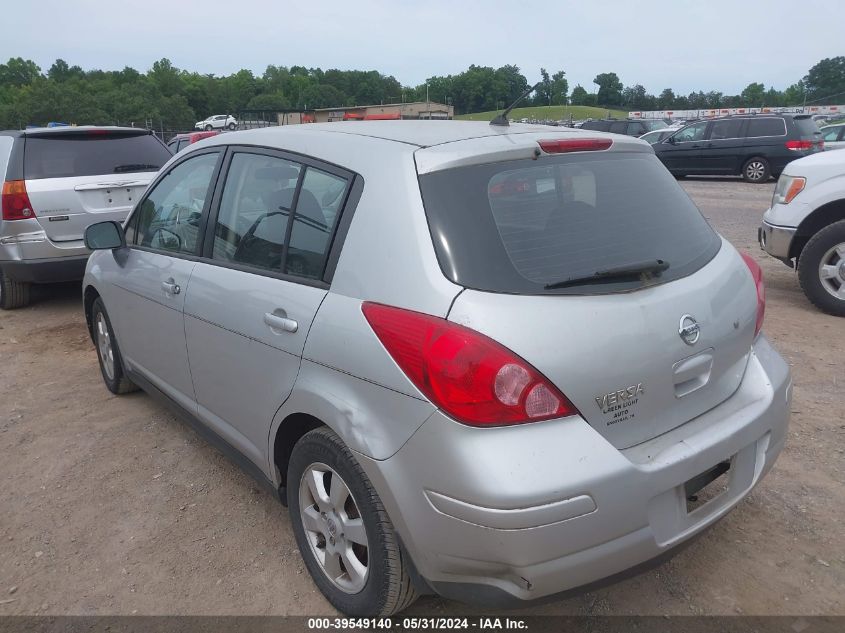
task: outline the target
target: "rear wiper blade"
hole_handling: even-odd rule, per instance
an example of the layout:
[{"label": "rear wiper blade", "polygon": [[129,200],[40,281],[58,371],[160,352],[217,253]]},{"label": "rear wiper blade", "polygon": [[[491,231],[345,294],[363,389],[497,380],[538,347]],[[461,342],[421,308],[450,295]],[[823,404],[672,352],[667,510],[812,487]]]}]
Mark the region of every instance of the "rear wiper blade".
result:
[{"label": "rear wiper blade", "polygon": [[114,168],[114,173],[123,173],[137,171],[157,170],[160,169],[160,165],[148,164],[126,164],[122,165],[119,165]]},{"label": "rear wiper blade", "polygon": [[609,283],[620,281],[636,280],[638,278],[645,278],[662,273],[670,267],[669,262],[659,259],[636,263],[634,263],[598,271],[589,275],[575,277],[545,285],[544,288],[548,290],[593,283]]}]

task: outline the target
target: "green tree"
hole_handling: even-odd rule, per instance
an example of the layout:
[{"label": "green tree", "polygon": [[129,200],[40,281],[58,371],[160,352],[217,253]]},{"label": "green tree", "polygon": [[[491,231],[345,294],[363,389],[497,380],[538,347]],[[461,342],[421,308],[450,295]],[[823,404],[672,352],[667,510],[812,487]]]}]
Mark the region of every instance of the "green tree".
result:
[{"label": "green tree", "polygon": [[32,84],[35,80],[41,76],[41,69],[32,61],[19,57],[15,58],[10,58],[6,64],[0,64],[0,86],[15,87],[19,87]]},{"label": "green tree", "polygon": [[605,106],[616,106],[622,104],[622,94],[623,86],[616,73],[610,72],[598,74],[593,81],[598,87],[597,100],[598,104]]},{"label": "green tree", "polygon": [[765,99],[765,86],[761,83],[751,83],[744,89],[740,95],[744,105],[747,107],[758,107],[762,106]]},{"label": "green tree", "polygon": [[803,80],[809,101],[826,104],[841,103],[845,94],[845,56],[836,57],[823,59],[811,68]]},{"label": "green tree", "polygon": [[658,101],[659,109],[663,110],[667,110],[675,108],[676,97],[674,91],[670,88],[665,88],[658,97]]},{"label": "green tree", "polygon": [[571,105],[585,105],[585,102],[588,95],[587,91],[579,84],[574,87],[571,94],[570,101]]}]

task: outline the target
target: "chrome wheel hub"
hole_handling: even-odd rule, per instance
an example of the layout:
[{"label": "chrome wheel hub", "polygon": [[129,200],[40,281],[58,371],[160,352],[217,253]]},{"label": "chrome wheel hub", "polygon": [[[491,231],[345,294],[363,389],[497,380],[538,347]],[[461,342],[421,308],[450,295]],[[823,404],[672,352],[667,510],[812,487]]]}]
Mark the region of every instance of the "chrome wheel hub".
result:
[{"label": "chrome wheel hub", "polygon": [[115,371],[115,367],[113,347],[108,328],[105,318],[102,312],[98,312],[95,325],[95,329],[98,353],[105,373],[110,380],[114,380]]},{"label": "chrome wheel hub", "polygon": [[762,179],[765,172],[765,167],[762,162],[757,161],[748,164],[746,168],[746,173],[749,179],[754,180],[758,180]]},{"label": "chrome wheel hub", "polygon": [[819,267],[819,277],[822,287],[829,293],[837,299],[845,301],[845,243],[840,243],[828,250],[821,259]]},{"label": "chrome wheel hub", "polygon": [[336,471],[323,463],[313,463],[304,471],[299,487],[300,517],[310,549],[325,574],[334,585],[346,593],[352,594],[360,592],[366,584],[369,569],[368,542],[366,531],[358,506],[347,485]]}]

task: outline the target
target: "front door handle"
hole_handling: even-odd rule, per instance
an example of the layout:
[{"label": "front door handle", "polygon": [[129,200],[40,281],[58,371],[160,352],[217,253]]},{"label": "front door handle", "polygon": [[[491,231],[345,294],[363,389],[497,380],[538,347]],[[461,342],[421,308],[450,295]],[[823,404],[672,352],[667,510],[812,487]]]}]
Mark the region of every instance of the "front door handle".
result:
[{"label": "front door handle", "polygon": [[295,333],[298,328],[298,324],[295,320],[288,318],[285,311],[281,309],[277,309],[272,313],[265,313],[263,319],[265,324],[273,330],[279,330],[291,333]]},{"label": "front door handle", "polygon": [[180,294],[181,290],[180,286],[171,278],[161,283],[161,287],[165,292],[169,294],[176,295]]}]

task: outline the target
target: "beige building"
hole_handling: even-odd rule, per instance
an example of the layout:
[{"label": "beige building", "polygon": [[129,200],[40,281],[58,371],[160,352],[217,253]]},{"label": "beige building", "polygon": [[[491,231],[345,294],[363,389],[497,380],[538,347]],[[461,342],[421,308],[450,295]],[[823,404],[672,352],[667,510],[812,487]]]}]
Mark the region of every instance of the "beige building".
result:
[{"label": "beige building", "polygon": [[314,111],[316,122],[326,122],[352,120],[369,120],[432,119],[443,120],[452,119],[454,115],[454,106],[433,102],[413,102],[406,103],[330,108],[318,109]]}]

